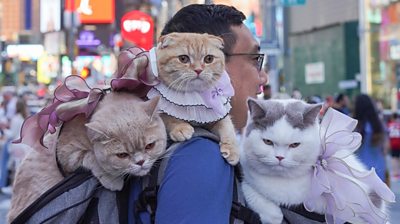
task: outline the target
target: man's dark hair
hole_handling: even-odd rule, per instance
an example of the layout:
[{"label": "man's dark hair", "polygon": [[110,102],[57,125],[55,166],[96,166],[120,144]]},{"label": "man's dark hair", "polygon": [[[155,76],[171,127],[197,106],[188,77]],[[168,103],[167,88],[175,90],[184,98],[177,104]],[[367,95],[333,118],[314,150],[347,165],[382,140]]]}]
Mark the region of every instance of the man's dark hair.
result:
[{"label": "man's dark hair", "polygon": [[238,26],[242,24],[244,19],[246,18],[244,14],[232,6],[218,5],[193,4],[185,7],[178,11],[167,23],[161,33],[162,36],[173,32],[190,33],[206,33],[224,38],[224,53],[231,53],[231,50],[235,43],[237,36],[231,31],[231,26]]},{"label": "man's dark hair", "polygon": [[344,98],[346,96],[342,93],[339,93],[335,98],[335,102],[337,103],[341,102]]}]

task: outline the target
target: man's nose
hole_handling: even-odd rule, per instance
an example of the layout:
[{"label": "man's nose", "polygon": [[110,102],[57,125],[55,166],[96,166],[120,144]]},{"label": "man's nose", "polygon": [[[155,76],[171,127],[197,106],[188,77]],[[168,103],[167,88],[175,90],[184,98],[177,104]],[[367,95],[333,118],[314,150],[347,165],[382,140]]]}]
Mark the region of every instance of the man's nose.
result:
[{"label": "man's nose", "polygon": [[259,75],[260,79],[260,85],[264,85],[268,83],[268,73],[263,70],[265,69],[261,70]]}]

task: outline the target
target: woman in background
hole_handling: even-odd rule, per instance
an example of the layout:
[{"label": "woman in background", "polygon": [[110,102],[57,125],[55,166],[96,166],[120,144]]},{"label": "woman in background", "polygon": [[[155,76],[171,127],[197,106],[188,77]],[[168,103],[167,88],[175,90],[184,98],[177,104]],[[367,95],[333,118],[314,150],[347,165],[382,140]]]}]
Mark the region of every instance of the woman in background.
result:
[{"label": "woman in background", "polygon": [[20,97],[16,103],[16,113],[11,119],[9,123],[9,128],[3,130],[4,134],[3,137],[5,144],[3,148],[2,155],[1,167],[0,186],[3,192],[8,191],[4,187],[10,184],[9,181],[9,170],[13,174],[20,163],[25,156],[28,150],[29,150],[29,146],[21,144],[15,145],[10,142],[19,138],[21,128],[24,121],[28,116],[28,111],[26,103],[24,99]]},{"label": "woman in background", "polygon": [[354,118],[358,120],[358,124],[356,130],[358,132],[362,135],[362,144],[356,152],[361,161],[365,164],[368,169],[374,167],[378,175],[382,180],[386,182],[385,174],[386,174],[385,152],[384,148],[386,141],[386,134],[383,123],[379,117],[378,112],[375,105],[373,101],[369,96],[364,94],[361,94],[356,97],[354,109]]}]

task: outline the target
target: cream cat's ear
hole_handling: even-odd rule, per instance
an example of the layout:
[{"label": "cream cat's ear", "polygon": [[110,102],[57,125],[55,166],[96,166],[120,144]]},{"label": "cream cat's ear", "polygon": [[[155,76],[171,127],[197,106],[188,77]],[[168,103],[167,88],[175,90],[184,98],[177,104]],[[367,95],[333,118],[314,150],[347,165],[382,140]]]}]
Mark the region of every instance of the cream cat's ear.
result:
[{"label": "cream cat's ear", "polygon": [[85,126],[87,127],[88,131],[88,135],[89,139],[93,141],[94,140],[104,136],[107,137],[106,133],[103,132],[101,127],[99,123],[97,122],[89,122],[91,123],[86,123]]},{"label": "cream cat's ear", "polygon": [[159,38],[159,42],[158,47],[162,49],[167,47],[175,42],[175,36],[178,34],[173,33],[166,35],[162,36]]},{"label": "cream cat's ear", "polygon": [[265,117],[265,111],[261,106],[256,99],[248,98],[247,102],[250,113],[253,120],[257,119],[261,119],[261,118]]},{"label": "cream cat's ear", "polygon": [[151,120],[152,118],[158,111],[158,104],[160,100],[160,96],[157,96],[143,103],[145,104],[144,108],[145,112],[150,116]]}]

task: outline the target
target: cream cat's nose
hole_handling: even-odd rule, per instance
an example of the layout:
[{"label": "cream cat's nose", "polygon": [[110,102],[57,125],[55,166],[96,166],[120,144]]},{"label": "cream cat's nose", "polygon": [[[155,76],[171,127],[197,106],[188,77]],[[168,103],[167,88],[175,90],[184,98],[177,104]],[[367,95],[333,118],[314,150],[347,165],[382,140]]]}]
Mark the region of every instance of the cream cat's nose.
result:
[{"label": "cream cat's nose", "polygon": [[195,71],[198,76],[203,70],[199,69],[198,69],[193,70]]},{"label": "cream cat's nose", "polygon": [[135,163],[138,165],[141,166],[144,164],[145,160],[141,160]]},{"label": "cream cat's nose", "polygon": [[284,157],[282,156],[276,156],[276,158],[280,161],[284,159]]}]

